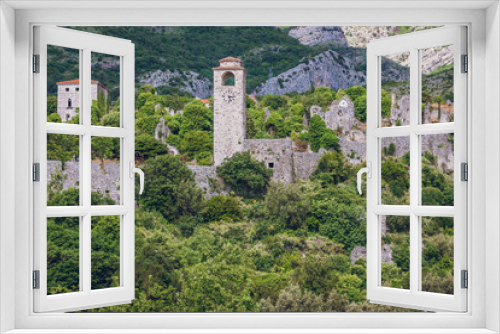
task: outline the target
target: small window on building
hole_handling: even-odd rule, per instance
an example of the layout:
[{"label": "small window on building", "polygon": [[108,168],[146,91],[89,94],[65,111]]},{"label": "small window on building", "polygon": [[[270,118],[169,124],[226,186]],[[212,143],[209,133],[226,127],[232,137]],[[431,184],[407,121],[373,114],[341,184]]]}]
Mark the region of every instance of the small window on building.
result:
[{"label": "small window on building", "polygon": [[223,85],[226,86],[234,86],[235,82],[235,78],[233,73],[229,72],[226,72],[223,76]]},{"label": "small window on building", "polygon": [[274,163],[273,162],[269,162],[268,164],[268,168],[273,169],[274,167]]},{"label": "small window on building", "polygon": [[70,99],[68,99],[68,108],[71,108],[72,106],[72,100]]},{"label": "small window on building", "polygon": [[79,87],[76,87],[75,90],[77,93],[79,91]]},{"label": "small window on building", "polygon": [[69,88],[65,88],[65,91],[68,92],[69,92]]}]

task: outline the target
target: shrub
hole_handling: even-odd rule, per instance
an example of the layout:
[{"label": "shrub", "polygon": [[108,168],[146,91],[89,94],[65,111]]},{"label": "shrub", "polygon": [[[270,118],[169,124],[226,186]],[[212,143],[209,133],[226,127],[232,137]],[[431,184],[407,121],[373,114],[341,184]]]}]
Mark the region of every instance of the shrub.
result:
[{"label": "shrub", "polygon": [[321,118],[319,115],[315,115],[310,119],[309,136],[309,141],[311,148],[314,152],[318,152],[321,146],[321,140],[327,129],[325,123]]},{"label": "shrub", "polygon": [[284,107],[287,105],[288,101],[286,97],[281,95],[265,95],[261,102],[261,106],[264,107],[268,107],[274,110]]},{"label": "shrub", "polygon": [[312,175],[312,179],[318,179],[322,180],[323,186],[334,184],[338,184],[347,180],[351,174],[351,166],[345,159],[342,153],[333,151],[331,152],[327,152],[322,155],[315,170]]},{"label": "shrub", "polygon": [[361,122],[365,122],[366,121],[367,113],[367,99],[366,95],[362,95],[357,98],[354,102],[355,108],[355,115]]},{"label": "shrub", "polygon": [[206,131],[210,132],[213,131],[213,112],[209,108],[205,107],[201,101],[196,101],[184,107],[184,112],[182,116],[182,123],[180,126],[180,132],[181,136],[189,132],[198,131]]},{"label": "shrub", "polygon": [[221,164],[216,170],[218,175],[224,180],[226,184],[230,185],[232,190],[238,195],[245,197],[250,197],[263,194],[270,180],[272,174],[272,170],[266,168],[264,162],[259,161],[251,157],[250,152],[238,152]]},{"label": "shrub", "polygon": [[265,197],[265,205],[267,216],[271,219],[280,221],[289,228],[296,229],[305,225],[306,217],[309,211],[309,201],[296,184],[286,184],[272,182]]},{"label": "shrub", "polygon": [[335,149],[337,152],[340,148],[339,143],[339,139],[336,136],[334,131],[330,129],[326,129],[325,133],[324,134],[321,139],[321,147],[325,148],[326,149]]},{"label": "shrub", "polygon": [[394,159],[383,161],[381,170],[382,174],[382,180],[390,185],[391,192],[397,197],[401,197],[406,190],[407,192],[409,185],[409,172],[407,171],[402,163],[398,162]]},{"label": "shrub", "polygon": [[208,152],[209,155],[212,155],[213,147],[213,140],[208,132],[204,131],[194,131],[185,134],[180,147],[181,151],[186,153],[190,158],[198,157],[202,153]]},{"label": "shrub", "polygon": [[203,198],[201,190],[197,189],[194,180],[192,173],[176,156],[164,155],[146,160],[144,168],[145,180],[145,187],[143,195],[140,197],[139,202],[145,209],[161,212],[166,219],[173,221],[184,215],[192,215],[198,213],[203,207]]},{"label": "shrub", "polygon": [[436,206],[442,205],[443,201],[444,203],[444,198],[443,194],[439,189],[430,187],[426,187],[422,189],[422,203],[423,205]]},{"label": "shrub", "polygon": [[410,228],[410,217],[406,216],[402,216],[390,215],[391,216],[386,216],[386,225],[389,231],[392,232],[409,232]]},{"label": "shrub", "polygon": [[391,117],[391,113],[392,101],[391,95],[388,93],[383,89],[381,91],[381,110],[382,118],[387,118]]},{"label": "shrub", "polygon": [[239,200],[233,197],[224,195],[219,195],[211,197],[208,201],[207,200],[204,214],[205,220],[210,221],[228,220],[229,219],[237,221],[243,218],[243,212]]},{"label": "shrub", "polygon": [[153,137],[147,134],[142,134],[135,137],[135,153],[137,159],[146,159],[160,155],[168,153],[168,151],[165,145],[158,141]]}]

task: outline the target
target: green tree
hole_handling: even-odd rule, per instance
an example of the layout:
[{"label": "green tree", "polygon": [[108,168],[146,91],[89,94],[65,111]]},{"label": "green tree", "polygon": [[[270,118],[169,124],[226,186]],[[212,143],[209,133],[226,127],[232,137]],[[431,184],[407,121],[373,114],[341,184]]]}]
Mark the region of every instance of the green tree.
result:
[{"label": "green tree", "polygon": [[206,152],[210,155],[212,155],[213,149],[213,140],[210,135],[207,131],[193,131],[185,134],[180,147],[181,151],[186,153],[190,158],[198,157],[202,153]]},{"label": "green tree", "polygon": [[201,101],[195,101],[185,107],[182,119],[182,123],[180,127],[180,132],[181,136],[189,132],[198,131],[204,131],[213,132],[213,112],[209,108],[205,107]]},{"label": "green tree", "polygon": [[340,148],[339,143],[339,138],[337,138],[334,131],[330,129],[326,129],[324,134],[321,139],[321,147],[325,148],[326,149],[334,149],[338,151],[339,151]]},{"label": "green tree", "polygon": [[279,95],[265,95],[262,100],[260,104],[263,107],[268,107],[274,110],[278,110],[279,108],[286,107],[288,102],[287,98],[285,96]]},{"label": "green tree", "polygon": [[388,93],[383,89],[381,91],[381,110],[382,118],[387,118],[391,117],[392,99],[390,94]]},{"label": "green tree", "polygon": [[218,175],[230,186],[232,191],[241,196],[246,197],[250,197],[263,194],[270,180],[272,174],[272,170],[266,168],[264,162],[259,161],[250,156],[250,152],[238,152],[228,159],[225,160],[216,170]]},{"label": "green tree", "polygon": [[47,134],[47,160],[56,160],[61,161],[63,170],[65,167],[65,163],[74,159],[79,156],[79,136],[74,135],[54,134]]},{"label": "green tree", "polygon": [[218,195],[210,198],[206,203],[204,214],[205,219],[210,222],[213,221],[225,220],[229,219],[237,221],[243,218],[243,213],[240,202],[239,200],[233,197],[224,195]]},{"label": "green tree", "polygon": [[321,140],[327,129],[325,123],[321,118],[319,115],[315,115],[310,119],[309,136],[309,141],[311,148],[314,152],[318,152],[321,146]]},{"label": "green tree", "polygon": [[47,99],[47,116],[49,116],[54,113],[57,114],[57,96],[48,96]]},{"label": "green tree", "polygon": [[356,100],[360,97],[362,96],[366,96],[366,88],[359,86],[355,85],[350,87],[345,90],[345,93],[349,96],[350,100],[354,102]]},{"label": "green tree", "polygon": [[345,159],[345,158],[341,152],[331,151],[333,152],[327,152],[322,155],[315,170],[312,175],[312,179],[320,179],[324,186],[332,185],[336,185],[347,180],[351,174],[352,170],[352,166]]},{"label": "green tree", "polygon": [[140,159],[143,160],[160,155],[167,154],[168,152],[166,145],[163,144],[150,135],[142,134],[135,137],[135,153],[136,159]]},{"label": "green tree", "polygon": [[445,102],[445,101],[441,95],[437,95],[433,97],[433,102],[438,104],[438,119],[440,122],[441,118],[441,104]]},{"label": "green tree", "polygon": [[283,223],[287,227],[293,229],[299,228],[305,225],[306,217],[309,211],[309,200],[297,185],[293,184],[285,184],[272,182],[269,187],[265,199],[266,216],[270,219],[274,220],[278,220]]},{"label": "green tree", "polygon": [[139,202],[144,208],[148,210],[161,212],[167,220],[173,221],[184,215],[196,215],[203,209],[203,196],[201,191],[196,186],[192,172],[180,160],[177,156],[165,155],[147,159],[144,166],[145,182],[144,194],[140,197]]},{"label": "green tree", "polygon": [[354,101],[355,109],[355,114],[358,119],[363,122],[367,121],[366,120],[367,114],[367,99],[366,95],[361,95]]}]

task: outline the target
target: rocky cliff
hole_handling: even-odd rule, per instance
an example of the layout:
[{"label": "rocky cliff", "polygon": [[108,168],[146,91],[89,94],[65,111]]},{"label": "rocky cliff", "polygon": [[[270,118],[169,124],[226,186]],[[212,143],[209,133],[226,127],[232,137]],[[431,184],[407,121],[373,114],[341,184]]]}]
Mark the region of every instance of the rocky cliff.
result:
[{"label": "rocky cliff", "polygon": [[[330,50],[321,53],[301,64],[268,80],[256,88],[252,94],[259,95],[269,94],[280,95],[293,92],[303,93],[313,87],[328,87],[332,89],[347,88],[356,85],[362,86],[366,84],[366,72],[362,70],[358,70],[359,60],[353,60],[335,51]],[[383,81],[394,81],[399,82],[409,80],[409,69],[389,60],[384,63],[384,70],[382,76]]]},{"label": "rocky cliff", "polygon": [[353,85],[361,85],[365,84],[366,76],[364,72],[355,70],[353,62],[334,51],[326,51],[314,57],[306,62],[299,65],[268,80],[254,90],[253,94],[257,95],[270,94],[280,95],[293,92],[297,92],[301,93],[309,90],[311,86],[318,87],[326,86],[332,89],[347,88]]},{"label": "rocky cliff", "polygon": [[163,86],[172,87],[179,87],[179,89],[201,99],[209,97],[212,93],[212,82],[208,79],[193,71],[171,71],[167,69],[166,71],[158,70],[142,76],[138,81],[143,84],[150,84],[155,87]]},{"label": "rocky cliff", "polygon": [[329,45],[342,46],[346,47],[348,44],[343,31],[341,27],[337,26],[299,26],[290,30],[288,34],[289,36],[297,39],[301,44],[310,46],[317,45]]}]

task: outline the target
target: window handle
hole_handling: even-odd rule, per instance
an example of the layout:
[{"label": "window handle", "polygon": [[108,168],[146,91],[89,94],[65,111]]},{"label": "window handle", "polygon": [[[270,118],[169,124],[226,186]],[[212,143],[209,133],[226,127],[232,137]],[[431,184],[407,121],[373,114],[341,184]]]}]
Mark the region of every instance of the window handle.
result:
[{"label": "window handle", "polygon": [[361,196],[362,192],[361,187],[362,178],[362,174],[366,173],[367,174],[367,178],[370,179],[371,177],[371,162],[367,162],[367,167],[363,168],[360,169],[357,173],[357,186],[358,192]]},{"label": "window handle", "polygon": [[131,161],[129,165],[129,175],[131,179],[134,179],[134,175],[135,173],[139,174],[140,180],[140,190],[139,192],[140,196],[143,192],[144,188],[144,172],[140,169],[135,167],[135,162]]}]

